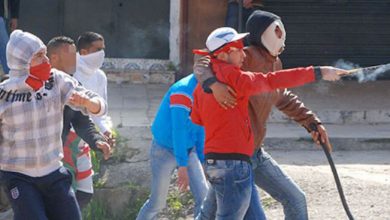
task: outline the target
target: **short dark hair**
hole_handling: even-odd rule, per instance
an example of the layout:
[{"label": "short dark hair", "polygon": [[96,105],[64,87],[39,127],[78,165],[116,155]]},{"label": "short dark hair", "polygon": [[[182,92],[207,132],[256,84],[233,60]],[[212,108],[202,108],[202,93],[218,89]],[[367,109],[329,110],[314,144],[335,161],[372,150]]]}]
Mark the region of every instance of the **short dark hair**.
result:
[{"label": "short dark hair", "polygon": [[77,50],[79,51],[82,49],[86,49],[90,48],[92,43],[96,41],[102,41],[104,40],[103,36],[97,33],[93,32],[84,32],[84,33],[80,35],[77,41]]},{"label": "short dark hair", "polygon": [[70,45],[74,44],[74,40],[69,37],[63,36],[58,36],[53,38],[48,42],[47,47],[47,52],[48,56],[55,50],[64,44],[66,44]]}]

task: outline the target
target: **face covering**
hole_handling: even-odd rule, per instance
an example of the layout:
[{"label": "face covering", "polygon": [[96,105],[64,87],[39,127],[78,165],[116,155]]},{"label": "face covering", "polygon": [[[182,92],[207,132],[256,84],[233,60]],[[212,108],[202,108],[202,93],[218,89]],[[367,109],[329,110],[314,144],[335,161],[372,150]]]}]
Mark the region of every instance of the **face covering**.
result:
[{"label": "face covering", "polygon": [[30,73],[25,82],[36,91],[40,89],[44,84],[44,82],[48,80],[50,78],[51,66],[49,63],[46,62],[32,67],[30,67]]},{"label": "face covering", "polygon": [[105,56],[104,50],[101,50],[90,54],[84,55],[80,55],[80,59],[91,69],[94,70],[100,69],[103,64]]},{"label": "face covering", "polygon": [[[265,30],[261,37],[261,39],[262,43],[272,56],[277,56],[282,52],[282,48],[286,47],[285,46],[286,34],[283,24],[280,20],[276,20]],[[282,32],[282,35],[280,39],[276,34],[275,30],[277,26],[279,27]]]}]

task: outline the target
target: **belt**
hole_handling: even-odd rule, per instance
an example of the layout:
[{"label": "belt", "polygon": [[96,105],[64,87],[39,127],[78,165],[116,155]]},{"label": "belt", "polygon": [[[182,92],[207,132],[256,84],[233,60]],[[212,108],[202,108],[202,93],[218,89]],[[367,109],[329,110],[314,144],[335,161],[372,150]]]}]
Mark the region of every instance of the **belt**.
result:
[{"label": "belt", "polygon": [[208,160],[238,160],[245,161],[251,164],[251,160],[249,156],[244,154],[236,153],[208,153],[206,154],[205,155],[205,159]]}]

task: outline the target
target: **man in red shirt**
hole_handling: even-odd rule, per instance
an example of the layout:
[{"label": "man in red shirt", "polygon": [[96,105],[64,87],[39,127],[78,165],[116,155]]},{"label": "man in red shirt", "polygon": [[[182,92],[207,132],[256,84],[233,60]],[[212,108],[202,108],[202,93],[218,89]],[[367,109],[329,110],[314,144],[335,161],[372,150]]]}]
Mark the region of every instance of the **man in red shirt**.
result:
[{"label": "man in red shirt", "polygon": [[[212,95],[203,92],[202,88],[198,85],[194,93],[194,103],[191,115],[193,122],[205,127],[206,135],[205,146],[206,174],[211,184],[210,190],[202,208],[211,202],[217,201],[216,219],[241,219],[245,217],[249,219],[265,219],[259,198],[253,199],[250,197],[258,197],[256,189],[253,183],[252,169],[249,162],[254,150],[254,142],[248,112],[248,101],[250,96],[258,93],[272,91],[279,88],[286,88],[304,85],[321,77],[326,80],[339,80],[339,74],[345,71],[331,67],[311,67],[283,70],[267,74],[240,71],[245,57],[242,40],[248,33],[238,34],[234,29],[225,27],[217,29],[210,34],[206,42],[208,51],[195,51],[198,53],[211,55],[212,68],[217,80],[228,85],[237,92],[237,106],[227,110],[221,107]],[[205,217],[201,211],[198,219]],[[250,206],[250,212],[247,211]]]}]

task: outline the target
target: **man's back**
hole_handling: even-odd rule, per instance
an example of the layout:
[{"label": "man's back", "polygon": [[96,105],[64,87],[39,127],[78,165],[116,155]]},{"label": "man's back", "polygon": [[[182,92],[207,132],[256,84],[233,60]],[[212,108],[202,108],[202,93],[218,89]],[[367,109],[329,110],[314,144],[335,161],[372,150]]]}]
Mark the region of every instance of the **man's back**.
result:
[{"label": "man's back", "polygon": [[[296,98],[298,97],[286,89],[280,89],[251,96],[249,100],[249,111],[254,139],[255,147],[259,147],[262,143],[266,134],[266,124],[274,106],[299,123],[305,126],[313,122],[319,122],[319,119],[310,110],[305,107],[301,101]],[[262,72],[265,73],[282,69],[282,64],[279,58],[271,56],[265,48],[254,46],[245,47],[246,58],[242,67],[243,70],[248,71]]]},{"label": "man's back", "polygon": [[[197,80],[193,75],[189,75],[171,86],[165,95],[160,105],[151,129],[155,140],[159,144],[169,148],[173,149],[175,141],[173,135],[178,129],[183,133],[187,140],[184,144],[186,148],[189,148],[195,146],[195,142],[203,142],[203,133],[203,129],[197,125],[193,124],[188,118],[190,112],[192,108],[193,97],[192,94],[197,84]],[[199,137],[200,134],[202,137]]]}]

